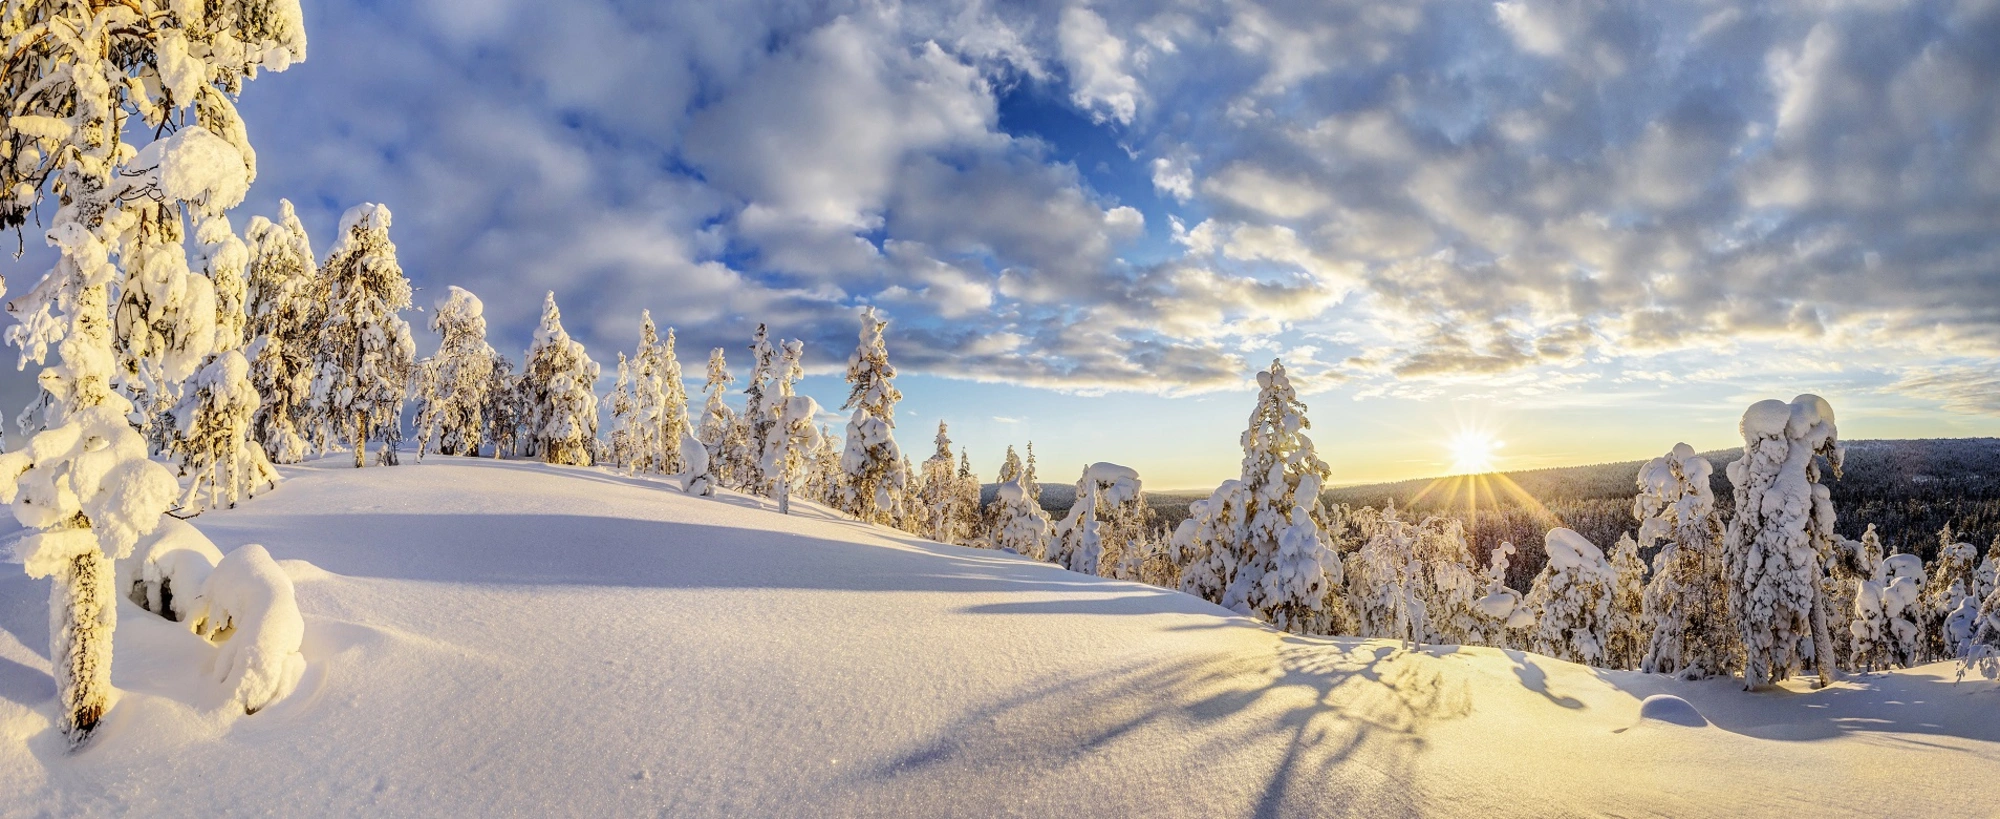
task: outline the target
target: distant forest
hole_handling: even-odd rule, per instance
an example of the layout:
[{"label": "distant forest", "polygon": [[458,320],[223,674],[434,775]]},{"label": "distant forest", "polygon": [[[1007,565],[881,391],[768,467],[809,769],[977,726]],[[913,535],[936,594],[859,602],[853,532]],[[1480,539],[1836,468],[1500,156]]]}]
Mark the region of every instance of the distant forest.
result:
[{"label": "distant forest", "polygon": [[[1624,462],[1500,473],[1496,476],[1437,478],[1338,488],[1323,493],[1329,504],[1381,506],[1392,501],[1398,509],[1414,515],[1443,514],[1463,519],[1481,561],[1502,541],[1511,541],[1520,549],[1509,578],[1520,588],[1544,563],[1540,548],[1547,530],[1559,526],[1573,529],[1607,551],[1623,533],[1637,531],[1630,511],[1641,461]],[[1847,442],[1844,468],[1839,479],[1826,478],[1838,516],[1837,533],[1857,540],[1869,523],[1875,525],[1886,552],[1916,553],[1929,563],[1937,558],[1938,531],[1949,523],[1960,541],[1973,543],[1983,555],[2000,531],[2000,438],[1869,440]],[[1733,516],[1733,493],[1724,466],[1741,456],[1740,448],[1702,453],[1715,467],[1712,483],[1721,515]],[[1160,524],[1170,529],[1188,516],[1188,504],[1204,496],[1191,493],[1151,493],[1148,498]],[[1044,476],[1042,506],[1053,514],[1067,513],[1075,488],[1052,481]],[[1477,503],[1468,511],[1467,496],[1477,488]],[[1520,489],[1518,495],[1504,488],[1507,481]]]}]

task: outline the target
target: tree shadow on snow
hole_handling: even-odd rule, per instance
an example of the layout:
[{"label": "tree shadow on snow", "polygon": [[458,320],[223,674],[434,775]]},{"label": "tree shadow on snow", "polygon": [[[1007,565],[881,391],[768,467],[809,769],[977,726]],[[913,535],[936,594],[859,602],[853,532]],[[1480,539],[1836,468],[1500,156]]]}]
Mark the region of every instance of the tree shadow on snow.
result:
[{"label": "tree shadow on snow", "polygon": [[1908,737],[1890,738],[1885,734],[1919,734],[2000,743],[2000,686],[1987,680],[1969,678],[1964,681],[1912,672],[1843,673],[1836,684],[1825,689],[1801,691],[1781,688],[1744,692],[1740,679],[1721,677],[1698,681],[1681,681],[1667,675],[1632,672],[1599,671],[1599,678],[1639,699],[1656,694],[1669,694],[1686,700],[1714,726],[1730,732],[1765,740],[1814,741],[1854,734],[1874,734],[1879,741],[1899,741],[1927,748],[1950,748]]},{"label": "tree shadow on snow", "polygon": [[[1419,813],[1407,776],[1427,723],[1465,716],[1471,709],[1466,684],[1445,675],[1430,650],[1411,651],[1397,646],[1270,634],[1271,652],[1194,655],[1137,663],[1085,676],[1050,679],[984,709],[969,712],[929,740],[860,775],[859,785],[913,792],[906,797],[948,806],[979,797],[952,792],[953,783],[969,780],[1026,782],[1053,777],[1102,784],[1106,802],[1092,807],[1112,815],[1138,808],[1115,801],[1141,775],[1151,782],[1150,792],[1197,798],[1199,815],[1282,816]],[[1118,753],[1150,761],[1146,772],[1111,769],[1104,757]],[[1018,794],[1030,814],[1061,806],[1031,804],[1036,794]]]}]

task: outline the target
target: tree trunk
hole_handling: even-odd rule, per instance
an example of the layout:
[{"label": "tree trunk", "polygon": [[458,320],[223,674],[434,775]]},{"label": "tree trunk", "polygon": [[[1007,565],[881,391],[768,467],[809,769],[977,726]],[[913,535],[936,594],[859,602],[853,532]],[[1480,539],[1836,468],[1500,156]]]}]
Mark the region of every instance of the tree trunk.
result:
[{"label": "tree trunk", "polygon": [[73,749],[80,748],[98,725],[109,704],[112,639],[116,618],[112,562],[95,547],[73,558],[67,570],[54,577],[50,603],[50,653],[62,708],[59,726]]},{"label": "tree trunk", "polygon": [[366,445],[368,440],[368,429],[367,418],[365,414],[358,414],[354,420],[354,431],[352,438],[356,469],[365,466]]}]

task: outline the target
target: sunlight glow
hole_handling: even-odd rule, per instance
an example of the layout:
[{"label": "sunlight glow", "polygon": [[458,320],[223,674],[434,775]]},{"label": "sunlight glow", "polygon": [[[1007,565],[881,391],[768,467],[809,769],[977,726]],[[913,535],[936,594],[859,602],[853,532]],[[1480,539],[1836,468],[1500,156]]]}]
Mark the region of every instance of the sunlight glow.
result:
[{"label": "sunlight glow", "polygon": [[1495,471],[1495,454],[1504,443],[1483,432],[1468,430],[1457,434],[1447,443],[1452,460],[1449,473],[1457,475],[1484,474]]}]

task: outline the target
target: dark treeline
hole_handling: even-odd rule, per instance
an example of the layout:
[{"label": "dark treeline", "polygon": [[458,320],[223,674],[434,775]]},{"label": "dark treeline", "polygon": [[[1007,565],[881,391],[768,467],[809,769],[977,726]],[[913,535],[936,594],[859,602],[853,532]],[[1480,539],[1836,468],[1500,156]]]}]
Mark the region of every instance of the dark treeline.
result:
[{"label": "dark treeline", "polygon": [[[1513,542],[1519,551],[1509,570],[1509,583],[1522,588],[1543,567],[1543,538],[1552,527],[1569,527],[1608,551],[1622,534],[1637,531],[1630,509],[1642,460],[1502,473],[1499,477],[1423,479],[1333,489],[1323,493],[1330,504],[1380,506],[1391,502],[1408,513],[1449,515],[1465,521],[1476,555],[1482,563],[1501,542]],[[1827,481],[1839,516],[1837,532],[1855,540],[1873,523],[1886,551],[1919,554],[1927,564],[1937,559],[1937,531],[1950,524],[1960,541],[1973,543],[1983,555],[2000,530],[2000,438],[1872,440],[1848,442],[1841,478]],[[1715,467],[1712,483],[1720,515],[1733,516],[1733,494],[1725,466],[1742,455],[1739,448],[1702,453]],[[1170,528],[1188,517],[1188,504],[1202,496],[1195,493],[1152,493],[1147,497],[1159,523]],[[1053,514],[1067,513],[1074,487],[1052,483],[1044,487],[1042,506]],[[1519,488],[1518,494],[1505,488],[1506,481]]]}]

